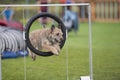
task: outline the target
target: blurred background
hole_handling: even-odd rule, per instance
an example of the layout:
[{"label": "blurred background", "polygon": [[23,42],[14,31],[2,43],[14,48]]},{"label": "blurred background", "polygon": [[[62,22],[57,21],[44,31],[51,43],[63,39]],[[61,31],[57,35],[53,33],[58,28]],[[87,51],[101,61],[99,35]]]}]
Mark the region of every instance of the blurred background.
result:
[{"label": "blurred background", "polygon": [[[5,27],[6,26],[12,27],[12,26],[17,29],[19,29],[23,31],[28,20],[33,16],[39,13],[46,12],[48,12],[57,15],[66,24],[69,33],[68,32],[68,37],[64,46],[62,50],[61,51],[59,56],[55,56],[47,57],[37,56],[37,57],[36,61],[33,61],[28,55],[24,56],[22,53],[22,57],[16,57],[16,55],[11,57],[11,53],[9,54],[9,58],[2,59],[2,79],[5,80],[80,80],[81,75],[82,76],[88,76],[90,75],[89,64],[89,30],[88,25],[89,27],[88,20],[88,6],[69,6],[65,7],[61,6],[37,7],[9,7],[12,11],[11,19],[10,19],[13,24],[7,24],[10,22],[6,22],[4,18],[3,11],[6,10],[6,7],[0,7],[0,24]],[[9,5],[16,4],[54,4],[58,3],[62,4],[66,3],[68,4],[75,3],[79,4],[80,3],[90,3],[91,5],[92,30],[92,39],[93,61],[93,79],[96,80],[120,80],[120,62],[119,64],[120,58],[120,0],[0,0],[0,5],[5,4],[11,4]],[[42,24],[42,25],[47,23],[48,26],[54,22],[50,19],[46,20],[46,19],[42,20],[44,21],[38,20],[33,24],[32,30],[37,29],[38,29],[38,26]],[[0,33],[0,39],[3,32],[5,31],[1,32]],[[0,28],[0,32],[2,29],[3,28]],[[69,20],[73,20],[69,22]],[[18,53],[14,53],[12,54],[16,54]],[[13,33],[17,31],[12,32]],[[40,2],[43,1],[42,3]],[[1,45],[1,40],[0,43]]]},{"label": "blurred background", "polygon": [[[120,0],[72,0],[72,3],[91,3],[92,9],[91,8],[92,12],[92,21],[100,21],[105,22],[103,21],[107,22],[106,21],[116,22],[120,21]],[[88,11],[86,6],[76,6],[74,7],[76,8],[72,9],[76,11],[78,15],[80,20],[82,21],[86,21],[88,17],[87,12],[88,14],[87,10]],[[36,4],[37,2],[37,0],[0,0],[0,4]],[[27,9],[27,12],[26,10],[27,15],[31,15],[35,13],[36,13],[37,10],[32,7],[31,7]],[[50,8],[52,7],[47,8],[49,9],[49,12],[57,12],[58,16],[59,14],[60,16],[61,12],[62,9],[58,7],[57,10],[58,11],[54,11],[57,9],[53,9],[56,7]],[[48,3],[65,3],[65,0],[48,0]],[[17,15],[20,15],[23,14],[19,12],[21,12],[21,9],[16,9],[15,13],[16,13],[18,14],[14,14],[17,16],[14,16],[16,20],[17,18],[18,20]]]}]

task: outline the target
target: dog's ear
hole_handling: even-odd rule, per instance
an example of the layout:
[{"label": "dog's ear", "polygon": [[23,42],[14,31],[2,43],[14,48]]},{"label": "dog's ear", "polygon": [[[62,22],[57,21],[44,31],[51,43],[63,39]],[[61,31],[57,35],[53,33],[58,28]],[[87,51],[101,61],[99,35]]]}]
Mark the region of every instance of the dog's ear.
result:
[{"label": "dog's ear", "polygon": [[55,26],[53,24],[51,27],[51,32],[53,32],[55,28]]}]

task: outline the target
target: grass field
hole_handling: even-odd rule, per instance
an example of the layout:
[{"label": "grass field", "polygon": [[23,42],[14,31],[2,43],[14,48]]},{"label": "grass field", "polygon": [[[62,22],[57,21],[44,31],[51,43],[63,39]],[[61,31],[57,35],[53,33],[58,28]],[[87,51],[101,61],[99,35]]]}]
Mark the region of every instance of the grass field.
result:
[{"label": "grass field", "polygon": [[[61,51],[60,55],[59,56],[43,57],[38,56],[36,61],[32,61],[31,57],[12,59],[3,59],[2,62],[2,76],[3,80],[26,80],[24,79],[31,80],[67,80],[67,75],[66,58],[68,58],[68,80],[79,80],[80,76],[84,76],[89,75],[89,52],[88,33],[88,24],[86,23],[81,23],[80,25],[78,34],[76,36],[73,31],[69,33],[68,38],[65,45]],[[92,25],[93,37],[93,41],[92,39],[93,45],[93,76],[94,80],[120,80],[120,50],[120,23],[93,23]],[[26,69],[24,72],[24,63],[26,63]],[[26,73],[26,78],[25,76]]]}]

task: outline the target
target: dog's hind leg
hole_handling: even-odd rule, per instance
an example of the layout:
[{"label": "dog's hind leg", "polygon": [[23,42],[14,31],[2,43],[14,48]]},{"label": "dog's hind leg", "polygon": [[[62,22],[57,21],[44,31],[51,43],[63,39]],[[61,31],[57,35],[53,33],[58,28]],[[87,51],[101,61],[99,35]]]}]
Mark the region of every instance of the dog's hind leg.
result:
[{"label": "dog's hind leg", "polygon": [[35,54],[28,48],[29,55],[33,60],[34,62],[36,59],[36,54]]}]

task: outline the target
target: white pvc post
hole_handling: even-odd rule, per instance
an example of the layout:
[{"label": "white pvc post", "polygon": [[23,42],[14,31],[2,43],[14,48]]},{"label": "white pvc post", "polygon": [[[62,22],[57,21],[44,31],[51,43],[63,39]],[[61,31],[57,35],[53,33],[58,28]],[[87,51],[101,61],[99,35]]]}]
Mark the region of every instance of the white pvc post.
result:
[{"label": "white pvc post", "polygon": [[88,8],[88,14],[89,26],[89,63],[90,67],[89,65],[90,75],[90,80],[93,80],[93,70],[92,57],[92,29],[91,16],[91,5],[89,5]]},{"label": "white pvc post", "polygon": [[2,80],[2,64],[1,57],[1,53],[0,55],[0,80]]}]

